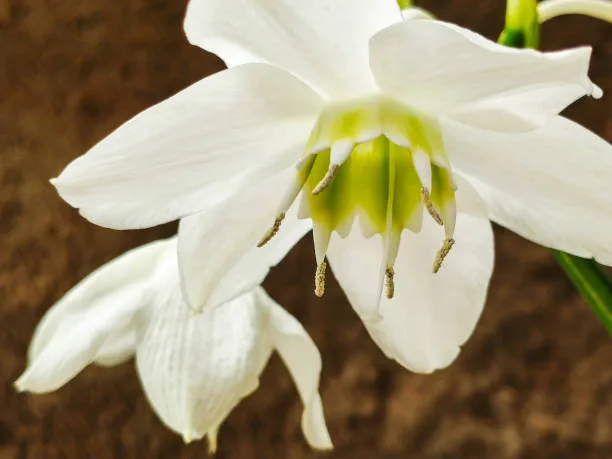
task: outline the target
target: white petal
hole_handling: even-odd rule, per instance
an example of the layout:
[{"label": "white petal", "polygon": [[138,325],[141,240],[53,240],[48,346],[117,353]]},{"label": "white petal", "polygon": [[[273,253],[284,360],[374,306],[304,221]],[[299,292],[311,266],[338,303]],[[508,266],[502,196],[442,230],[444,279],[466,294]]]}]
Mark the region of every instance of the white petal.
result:
[{"label": "white petal", "polygon": [[290,210],[275,237],[263,247],[257,248],[258,242],[274,222],[279,203],[279,192],[289,185],[288,179],[296,172],[291,170],[244,191],[208,212],[201,213],[182,219],[179,228],[179,257],[183,289],[193,310],[200,311],[206,307],[213,307],[255,287],[261,283],[271,267],[280,262],[288,251],[296,244],[311,227],[310,221],[297,219],[295,210]]},{"label": "white petal", "polygon": [[272,343],[288,368],[297,387],[301,399],[304,405],[304,410],[301,423],[303,432],[307,441],[313,448],[322,449],[332,449],[333,445],[325,421],[321,398],[319,392],[319,381],[321,370],[321,356],[315,344],[302,325],[290,314],[268,296],[264,290],[260,288],[257,293],[258,300],[262,306],[266,307],[270,315],[269,330]]},{"label": "white petal", "polygon": [[368,64],[368,41],[373,34],[393,23],[402,20],[399,8],[395,0],[190,0],[184,26],[189,41],[221,57],[229,67],[250,62],[264,62],[279,66],[302,79],[328,98],[345,98],[370,92],[376,88]]},{"label": "white petal", "polygon": [[196,212],[222,200],[243,184],[287,167],[300,156],[322,101],[314,92],[286,72],[264,64],[251,64],[224,71],[204,79],[136,116],[91,149],[88,153],[72,162],[53,183],[63,198],[94,223],[118,229],[145,227],[162,223]]},{"label": "white petal", "polygon": [[509,48],[490,41],[468,30],[451,24],[429,21],[407,21],[384,30],[371,39],[371,64],[378,83],[383,90],[425,111],[453,117],[462,122],[494,130],[528,130],[540,125],[577,99],[586,94],[601,97],[601,91],[589,79],[587,75],[591,51],[588,47],[550,53]]},{"label": "white petal", "polygon": [[215,308],[207,308],[200,314],[191,314],[187,305],[182,299],[177,270],[169,265],[160,271],[152,295],[153,307],[149,309],[148,326],[136,352],[137,368],[146,394],[154,409],[165,424],[188,441],[201,438],[208,433],[213,441],[220,424],[241,399],[252,392],[258,385],[258,378],[272,351],[266,332],[266,312],[257,305],[256,297],[251,292]]},{"label": "white petal", "polygon": [[583,257],[594,257],[604,264],[612,265],[612,244],[610,240],[612,225],[612,146],[598,136],[570,120],[558,117],[539,130],[518,135],[492,133],[449,123],[443,126],[446,148],[453,165],[466,175],[487,203],[491,218],[498,223],[539,244],[568,252]]},{"label": "white petal", "polygon": [[47,312],[37,327],[29,349],[29,366],[16,383],[17,389],[35,392],[47,392],[57,389],[74,377],[86,366],[95,361],[102,364],[118,363],[132,356],[135,351],[133,337],[137,326],[135,312],[144,305],[143,293],[156,262],[163,252],[176,250],[175,239],[151,243],[130,251],[96,270],[78,284]]},{"label": "white petal", "polygon": [[612,23],[612,1],[608,0],[545,0],[538,3],[538,14],[541,23],[561,15],[574,14],[579,14],[591,16]]},{"label": "white petal", "polygon": [[127,325],[121,328],[114,329],[110,331],[103,343],[96,353],[94,363],[100,366],[107,367],[115,366],[125,362],[132,358],[135,353],[139,335],[139,330],[131,320]]},{"label": "white petal", "polygon": [[334,273],[352,305],[361,316],[369,333],[385,354],[410,370],[427,373],[446,366],[454,360],[463,344],[471,334],[482,310],[493,265],[493,234],[483,204],[468,184],[459,181],[457,194],[458,214],[455,236],[456,242],[437,275],[432,273],[432,263],[444,238],[443,230],[428,218],[424,218],[423,230],[418,234],[404,230],[395,269],[395,294],[393,299],[382,298],[380,305],[381,318],[377,321],[368,319],[379,300],[378,272],[382,246],[379,238],[364,239],[356,230],[346,239],[334,239],[328,255]]}]

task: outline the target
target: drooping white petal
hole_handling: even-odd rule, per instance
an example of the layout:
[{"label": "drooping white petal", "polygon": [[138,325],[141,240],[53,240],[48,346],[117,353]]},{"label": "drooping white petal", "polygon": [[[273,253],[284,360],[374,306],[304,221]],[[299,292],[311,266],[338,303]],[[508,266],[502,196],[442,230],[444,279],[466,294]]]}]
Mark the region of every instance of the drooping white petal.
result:
[{"label": "drooping white petal", "polygon": [[190,0],[185,20],[185,31],[190,42],[220,56],[229,67],[250,62],[264,62],[279,66],[302,79],[327,98],[342,98],[365,94],[376,88],[368,64],[368,40],[374,33],[402,19],[399,8],[395,0]]},{"label": "drooping white petal", "polygon": [[518,135],[493,133],[450,123],[443,125],[444,140],[448,154],[454,166],[466,176],[486,202],[492,220],[539,244],[584,257],[593,257],[605,264],[612,265],[612,245],[610,237],[612,226],[612,146],[592,132],[565,118],[557,117],[539,130]]},{"label": "drooping white petal", "polygon": [[75,376],[85,367],[94,361],[107,365],[121,362],[133,355],[135,348],[135,330],[138,322],[135,314],[144,304],[143,294],[150,274],[154,269],[155,263],[164,252],[176,250],[176,239],[156,242],[137,248],[106,264],[92,273],[78,284],[47,312],[36,329],[29,350],[29,366],[16,383],[17,389],[35,392],[47,392],[57,389]]},{"label": "drooping white petal", "polygon": [[301,399],[304,405],[304,410],[301,423],[305,438],[313,448],[322,449],[331,449],[333,445],[325,421],[321,399],[318,389],[322,363],[320,354],[316,346],[302,325],[291,315],[267,295],[263,289],[259,288],[256,293],[259,303],[269,311],[269,331],[272,344],[279,353],[288,368],[297,387]]},{"label": "drooping white petal", "polygon": [[601,90],[590,81],[587,75],[591,51],[588,47],[549,53],[505,47],[458,26],[437,21],[406,21],[383,30],[371,39],[371,64],[378,83],[383,90],[427,112],[454,117],[461,122],[489,129],[515,131],[528,130],[540,125],[583,95],[601,96]]},{"label": "drooping white petal", "polygon": [[[378,269],[382,242],[376,238],[365,239],[355,230],[345,239],[335,239],[330,246],[328,257],[335,275],[355,310],[362,318],[369,333],[384,353],[410,370],[427,373],[446,366],[456,358],[461,346],[471,334],[482,310],[493,265],[493,234],[483,203],[469,185],[459,180],[457,195],[458,213],[455,234],[456,242],[437,275],[432,273],[432,264],[444,238],[443,230],[430,219],[424,219],[422,231],[417,234],[404,230],[395,267],[395,291],[393,299],[380,298]],[[369,319],[380,300],[380,318],[376,320]]]},{"label": "drooping white petal", "polygon": [[144,390],[155,411],[166,425],[189,441],[201,438],[209,432],[214,439],[218,427],[240,400],[257,388],[259,376],[272,351],[266,331],[266,311],[260,308],[253,293],[247,293],[219,307],[204,309],[201,314],[191,314],[188,306],[182,299],[177,268],[168,264],[160,270],[151,293],[152,306],[146,309],[148,324],[136,352],[137,367]]},{"label": "drooping white petal", "polygon": [[275,220],[278,209],[280,192],[288,185],[288,180],[296,171],[289,170],[242,192],[208,212],[201,213],[182,219],[179,226],[179,259],[183,288],[191,308],[198,311],[206,307],[213,307],[255,287],[261,283],[271,267],[280,262],[285,255],[311,227],[310,220],[298,220],[294,210],[290,210],[275,237],[263,247],[257,247],[258,242]]},{"label": "drooping white petal", "polygon": [[134,321],[130,321],[123,327],[110,330],[103,343],[96,353],[94,363],[100,366],[107,367],[115,366],[125,362],[132,358],[135,352],[139,334],[139,330]]},{"label": "drooping white petal", "polygon": [[163,223],[201,210],[220,201],[240,187],[287,167],[298,158],[305,144],[322,101],[310,88],[282,70],[265,64],[249,64],[224,71],[204,79],[136,116],[91,149],[88,153],[72,162],[53,183],[62,197],[94,223],[118,229],[145,227]]},{"label": "drooping white petal", "polygon": [[612,1],[608,0],[545,0],[538,3],[538,13],[540,22],[543,23],[558,16],[570,14],[577,14],[586,15],[612,23]]}]

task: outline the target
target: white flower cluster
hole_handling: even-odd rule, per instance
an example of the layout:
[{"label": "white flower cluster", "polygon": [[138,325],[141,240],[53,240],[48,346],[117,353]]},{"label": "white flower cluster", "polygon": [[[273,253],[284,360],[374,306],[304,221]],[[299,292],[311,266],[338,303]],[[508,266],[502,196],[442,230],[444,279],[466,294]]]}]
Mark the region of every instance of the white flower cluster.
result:
[{"label": "white flower cluster", "polygon": [[[593,133],[558,114],[582,96],[602,97],[602,91],[587,78],[591,49],[583,47],[557,52],[511,49],[458,26],[436,20],[422,9],[400,10],[395,0],[190,0],[184,24],[188,41],[222,58],[229,68],[206,78],[136,116],[69,165],[53,182],[61,196],[92,222],[115,229],[144,228],[180,219],[178,236],[134,249],[92,273],[49,310],[38,326],[30,346],[28,367],[15,384],[20,391],[45,392],[60,388],[89,364],[115,365],[134,356],[144,390],[161,420],[188,441],[207,436],[214,451],[219,426],[238,402],[253,391],[271,353],[277,350],[291,373],[304,405],[301,429],[313,448],[332,448],[318,389],[322,357],[300,323],[266,294],[260,286],[268,271],[312,228],[317,258],[316,292],[323,295],[327,262],[374,341],[388,357],[415,372],[431,372],[451,364],[472,332],[481,313],[494,263],[493,221],[539,244],[612,265],[612,146]],[[540,20],[575,11],[610,19],[610,1],[548,0],[540,4]]]}]

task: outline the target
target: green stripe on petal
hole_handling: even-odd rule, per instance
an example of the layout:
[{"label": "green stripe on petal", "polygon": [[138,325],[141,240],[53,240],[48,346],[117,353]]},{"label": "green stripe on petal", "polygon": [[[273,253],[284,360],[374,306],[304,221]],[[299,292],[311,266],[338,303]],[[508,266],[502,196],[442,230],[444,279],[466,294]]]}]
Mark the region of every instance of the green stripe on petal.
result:
[{"label": "green stripe on petal", "polygon": [[395,159],[395,188],[393,204],[393,216],[392,223],[394,231],[401,231],[404,227],[418,233],[422,225],[423,206],[421,192],[421,183],[413,163],[412,154],[408,149],[391,144],[390,148],[391,152]]},{"label": "green stripe on petal", "polygon": [[384,234],[387,226],[387,205],[389,193],[389,143],[385,137],[381,136],[374,140],[361,144],[353,150],[351,157],[356,164],[355,171],[354,191],[359,208],[377,232]]},{"label": "green stripe on petal", "polygon": [[432,166],[432,180],[431,201],[436,209],[442,217],[447,235],[447,237],[451,237],[455,227],[456,211],[455,186],[450,171],[436,166]]},{"label": "green stripe on petal", "polygon": [[313,196],[312,191],[326,175],[330,162],[330,150],[325,150],[316,156],[306,183],[303,195],[304,205],[315,223],[324,225],[328,230],[333,230],[345,223],[355,214],[355,197],[353,191],[353,174],[354,162],[351,155],[339,169],[331,184],[323,192]]}]

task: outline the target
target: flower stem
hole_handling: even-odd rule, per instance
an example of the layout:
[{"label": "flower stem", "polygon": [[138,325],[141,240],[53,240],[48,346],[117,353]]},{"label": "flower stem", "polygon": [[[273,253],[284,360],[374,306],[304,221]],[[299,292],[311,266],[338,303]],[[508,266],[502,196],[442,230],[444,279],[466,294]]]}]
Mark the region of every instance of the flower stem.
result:
[{"label": "flower stem", "polygon": [[554,256],[572,282],[589,304],[594,312],[609,334],[612,335],[612,310],[610,306],[612,305],[612,279],[603,267],[598,264],[592,259],[587,259],[571,255],[562,251],[553,250]]},{"label": "flower stem", "polygon": [[412,0],[397,0],[398,6],[399,4],[400,9],[406,9],[412,7]]},{"label": "flower stem", "polygon": [[537,0],[507,0],[506,19],[505,28],[498,41],[508,46],[520,48],[537,48],[539,45],[539,33],[540,29],[537,4]]},{"label": "flower stem", "polygon": [[[587,259],[556,250],[552,250],[556,259],[576,288],[587,302],[610,335],[612,335],[612,280],[603,267],[598,264],[594,259]],[[508,0],[507,5],[506,28],[499,38],[498,43],[508,46],[519,48],[529,47],[534,48],[539,47],[539,37],[540,27],[536,0]],[[525,28],[528,32],[527,36],[522,32]]]}]

